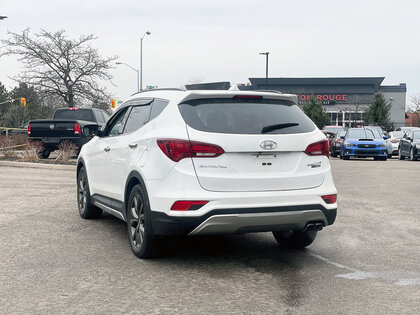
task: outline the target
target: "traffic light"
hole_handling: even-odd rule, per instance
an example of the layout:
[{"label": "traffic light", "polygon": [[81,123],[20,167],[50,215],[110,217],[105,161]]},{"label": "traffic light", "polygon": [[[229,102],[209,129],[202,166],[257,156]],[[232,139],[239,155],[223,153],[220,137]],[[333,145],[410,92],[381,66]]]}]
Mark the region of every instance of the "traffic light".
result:
[{"label": "traffic light", "polygon": [[20,104],[24,107],[26,107],[26,98],[22,97],[21,99],[20,97]]},{"label": "traffic light", "polygon": [[111,107],[113,110],[114,108],[115,110],[116,102],[113,98],[111,101]]}]

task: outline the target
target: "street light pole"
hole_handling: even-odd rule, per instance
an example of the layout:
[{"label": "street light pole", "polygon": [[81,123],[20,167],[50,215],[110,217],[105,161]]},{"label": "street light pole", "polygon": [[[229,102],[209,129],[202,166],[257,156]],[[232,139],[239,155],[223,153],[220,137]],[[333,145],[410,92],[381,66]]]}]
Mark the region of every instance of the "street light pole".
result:
[{"label": "street light pole", "polygon": [[139,78],[139,70],[136,69],[128,64],[121,62],[116,62],[117,65],[124,65],[130,68],[136,72],[137,74],[137,88],[138,92],[140,91]]},{"label": "street light pole", "polygon": [[142,62],[142,44],[143,40],[146,35],[150,35],[152,33],[148,31],[147,32],[146,31],[142,37],[141,36],[140,47],[140,91],[143,90],[142,85],[142,73],[143,69]]},{"label": "street light pole", "polygon": [[265,85],[267,91],[268,89],[268,58],[269,52],[263,52],[258,54],[263,55],[267,56],[266,57],[266,76]]}]

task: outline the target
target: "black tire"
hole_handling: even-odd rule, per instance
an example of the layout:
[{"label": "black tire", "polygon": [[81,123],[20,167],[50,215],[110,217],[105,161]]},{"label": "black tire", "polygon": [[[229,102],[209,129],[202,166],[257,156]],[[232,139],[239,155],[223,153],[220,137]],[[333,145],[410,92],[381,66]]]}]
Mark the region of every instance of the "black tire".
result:
[{"label": "black tire", "polygon": [[404,157],[406,156],[402,155],[401,150],[400,148],[398,151],[398,156],[399,160],[403,160],[406,158]]},{"label": "black tire", "polygon": [[349,160],[349,156],[344,155],[343,158],[343,160]]},{"label": "black tire", "polygon": [[150,210],[150,207],[147,195],[141,185],[134,186],[131,192],[128,200],[126,212],[127,214],[127,226],[128,236],[131,248],[136,257],[146,259],[155,257],[158,253],[159,246],[158,239],[153,234]]},{"label": "black tire", "polygon": [[392,154],[387,154],[387,158],[392,158]]},{"label": "black tire", "polygon": [[410,160],[413,161],[417,161],[417,157],[414,155],[414,151],[412,147],[410,150]]},{"label": "black tire", "polygon": [[50,152],[52,152],[46,149],[43,150],[38,152],[37,153],[38,157],[41,159],[46,159],[50,156]]},{"label": "black tire", "polygon": [[79,213],[82,218],[87,219],[95,219],[100,217],[102,213],[101,209],[93,205],[90,194],[88,181],[85,169],[84,167],[81,167],[78,173],[77,180],[77,197]]},{"label": "black tire", "polygon": [[333,150],[332,152],[331,150],[331,156],[335,158],[337,157],[337,153]]},{"label": "black tire", "polygon": [[308,246],[315,240],[318,231],[312,230],[306,231],[291,231],[277,232],[273,232],[273,235],[278,243],[282,248],[287,248],[302,249]]},{"label": "black tire", "polygon": [[375,156],[374,159],[376,161],[380,160],[380,157]]},{"label": "black tire", "polygon": [[387,156],[383,156],[385,157],[380,157],[380,160],[383,161],[387,161]]}]

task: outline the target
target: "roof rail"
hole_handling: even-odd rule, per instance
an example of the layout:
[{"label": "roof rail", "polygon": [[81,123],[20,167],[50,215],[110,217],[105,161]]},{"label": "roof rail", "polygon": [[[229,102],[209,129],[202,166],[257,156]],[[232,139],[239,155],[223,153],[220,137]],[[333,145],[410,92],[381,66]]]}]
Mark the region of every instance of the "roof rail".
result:
[{"label": "roof rail", "polygon": [[175,88],[158,88],[156,89],[145,90],[139,91],[137,92],[132,94],[131,96],[133,96],[137,94],[148,92],[157,91],[186,91],[185,89]]}]

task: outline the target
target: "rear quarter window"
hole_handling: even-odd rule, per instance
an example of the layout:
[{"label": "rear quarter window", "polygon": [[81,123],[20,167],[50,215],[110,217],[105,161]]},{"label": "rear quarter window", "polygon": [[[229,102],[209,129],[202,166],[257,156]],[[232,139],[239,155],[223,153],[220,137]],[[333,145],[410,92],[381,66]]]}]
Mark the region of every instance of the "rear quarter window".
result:
[{"label": "rear quarter window", "polygon": [[192,100],[179,104],[179,109],[184,120],[190,127],[202,131],[216,133],[241,134],[291,134],[311,132],[316,128],[313,122],[293,103],[285,100],[255,99],[202,99]]}]

